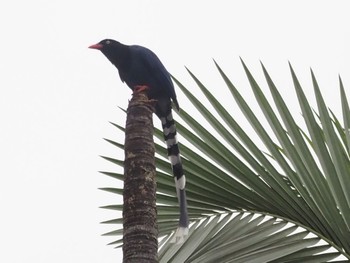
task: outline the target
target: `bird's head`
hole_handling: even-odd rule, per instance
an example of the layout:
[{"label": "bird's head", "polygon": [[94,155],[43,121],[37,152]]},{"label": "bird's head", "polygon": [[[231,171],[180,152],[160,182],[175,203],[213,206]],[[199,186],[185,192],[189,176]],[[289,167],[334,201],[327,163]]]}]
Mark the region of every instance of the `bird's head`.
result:
[{"label": "bird's head", "polygon": [[116,67],[120,67],[118,66],[125,61],[127,56],[128,56],[128,46],[124,45],[117,41],[110,39],[105,39],[94,45],[89,46],[89,48],[94,49],[100,50]]},{"label": "bird's head", "polygon": [[103,52],[105,51],[112,50],[119,47],[120,45],[120,43],[114,40],[110,39],[105,39],[96,44],[89,46],[89,48],[94,49],[95,49],[99,50]]}]

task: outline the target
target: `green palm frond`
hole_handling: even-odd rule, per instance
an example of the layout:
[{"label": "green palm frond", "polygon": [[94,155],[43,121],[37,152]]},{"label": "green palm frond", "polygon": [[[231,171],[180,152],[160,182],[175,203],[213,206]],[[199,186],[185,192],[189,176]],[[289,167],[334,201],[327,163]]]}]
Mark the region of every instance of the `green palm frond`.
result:
[{"label": "green palm frond", "polygon": [[[340,78],[340,94],[344,126],[339,120],[326,106],[313,72],[311,74],[317,105],[317,111],[312,109],[291,66],[290,70],[306,129],[302,130],[295,120],[263,64],[262,69],[271,94],[276,110],[272,108],[271,104],[243,61],[243,66],[256,100],[270,127],[264,126],[223,70],[215,63],[216,67],[234,99],[264,145],[264,149],[258,146],[237,122],[232,115],[198,79],[192,72],[188,72],[216,112],[209,112],[208,107],[175,78],[175,82],[207,122],[204,126],[185,110],[181,110],[177,119],[177,132],[190,143],[180,146],[187,182],[187,193],[190,219],[192,223],[189,236],[182,246],[170,244],[169,239],[177,224],[178,217],[177,202],[170,164],[166,160],[166,150],[164,145],[156,144],[158,222],[161,241],[159,254],[160,262],[243,262],[326,262],[340,255],[350,259],[350,164],[349,156],[350,142],[350,112],[343,85]],[[101,188],[107,191],[118,194],[122,194],[122,189],[112,188]],[[122,175],[108,172],[103,173],[122,181]],[[122,166],[124,161],[103,157],[109,161]],[[122,205],[111,205],[103,208],[121,210]],[[162,140],[162,131],[155,129],[155,136]],[[123,149],[123,144],[107,140],[116,147]],[[121,230],[108,232],[106,235],[121,235]],[[121,224],[121,218],[103,222]],[[208,131],[208,127],[215,130],[219,137]],[[122,241],[118,239],[113,245],[120,245]],[[119,129],[123,131],[121,126],[114,124]]]},{"label": "green palm frond", "polygon": [[[168,242],[162,246],[159,252],[160,262],[189,262],[194,263],[205,262],[252,262],[260,263],[265,261],[274,262],[304,262],[305,257],[310,257],[317,258],[321,262],[333,259],[339,255],[339,252],[323,253],[331,247],[327,244],[315,246],[321,239],[318,237],[307,237],[310,232],[304,229],[299,231],[297,225],[291,224],[287,221],[265,215],[239,212],[234,214],[229,213],[213,216],[197,222],[192,226],[189,235],[185,243],[181,246],[172,244]],[[317,257],[314,255],[320,253]]]}]

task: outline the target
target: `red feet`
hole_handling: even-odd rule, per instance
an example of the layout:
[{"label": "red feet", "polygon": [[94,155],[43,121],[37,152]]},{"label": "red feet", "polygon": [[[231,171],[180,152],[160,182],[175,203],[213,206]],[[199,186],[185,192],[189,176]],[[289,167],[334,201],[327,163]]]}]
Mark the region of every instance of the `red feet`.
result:
[{"label": "red feet", "polygon": [[146,91],[150,88],[146,85],[138,85],[134,86],[134,93],[138,93],[144,91]]}]

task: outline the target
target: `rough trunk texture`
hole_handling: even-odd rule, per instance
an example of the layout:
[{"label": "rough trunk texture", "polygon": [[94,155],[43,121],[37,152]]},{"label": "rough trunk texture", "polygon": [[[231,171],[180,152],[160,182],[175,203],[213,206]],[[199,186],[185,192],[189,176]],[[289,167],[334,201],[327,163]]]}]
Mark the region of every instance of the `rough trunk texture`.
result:
[{"label": "rough trunk texture", "polygon": [[153,129],[152,114],[154,110],[154,103],[148,100],[147,96],[144,92],[135,93],[128,106],[125,136],[124,188],[123,196],[124,200],[123,213],[123,263],[129,263],[158,262],[157,249],[158,251],[158,237],[156,201],[156,180],[153,134]]}]

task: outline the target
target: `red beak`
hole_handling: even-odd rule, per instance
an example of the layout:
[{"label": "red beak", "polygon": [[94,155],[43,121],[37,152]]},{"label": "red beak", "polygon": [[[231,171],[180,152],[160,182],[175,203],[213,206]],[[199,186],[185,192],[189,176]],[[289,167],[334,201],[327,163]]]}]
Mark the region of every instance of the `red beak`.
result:
[{"label": "red beak", "polygon": [[101,50],[103,47],[103,45],[98,43],[99,44],[95,44],[88,47],[88,48]]}]

